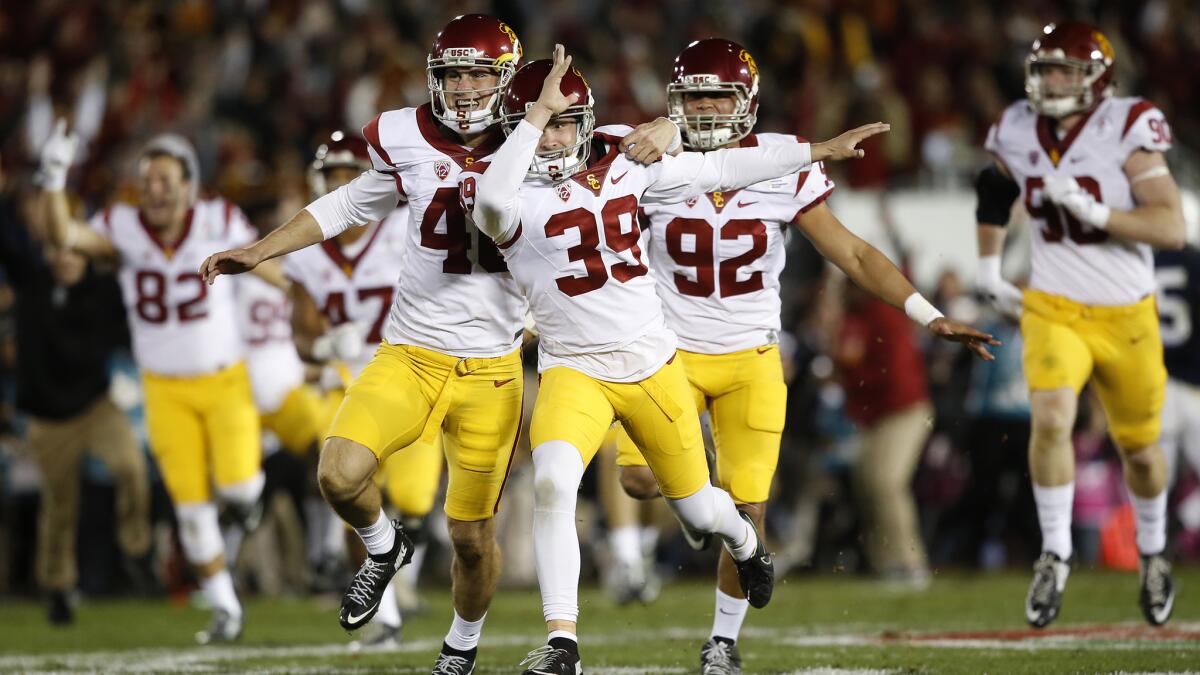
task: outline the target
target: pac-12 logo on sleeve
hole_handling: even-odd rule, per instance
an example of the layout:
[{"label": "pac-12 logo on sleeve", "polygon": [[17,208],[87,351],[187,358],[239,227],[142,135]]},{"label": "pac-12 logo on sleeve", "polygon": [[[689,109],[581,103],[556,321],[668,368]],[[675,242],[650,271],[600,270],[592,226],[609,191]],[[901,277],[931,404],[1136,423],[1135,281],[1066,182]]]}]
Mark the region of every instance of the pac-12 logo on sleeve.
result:
[{"label": "pac-12 logo on sleeve", "polygon": [[439,180],[446,180],[450,172],[450,162],[447,160],[438,160],[434,166],[435,175],[437,176]]}]

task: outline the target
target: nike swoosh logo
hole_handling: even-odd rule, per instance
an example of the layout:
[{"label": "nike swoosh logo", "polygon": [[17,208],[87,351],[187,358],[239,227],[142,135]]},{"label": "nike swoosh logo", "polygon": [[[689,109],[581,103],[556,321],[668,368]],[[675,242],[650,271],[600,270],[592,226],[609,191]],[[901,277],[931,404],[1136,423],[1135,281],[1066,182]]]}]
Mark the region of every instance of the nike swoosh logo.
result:
[{"label": "nike swoosh logo", "polygon": [[772,345],[767,347],[760,347],[755,350],[759,354],[764,354],[772,350],[773,349]]},{"label": "nike swoosh logo", "polygon": [[354,615],[348,615],[347,622],[351,624],[356,624],[373,613],[377,606],[373,606],[366,611],[362,614],[356,616]]},{"label": "nike swoosh logo", "polygon": [[757,203],[757,201],[751,202],[747,202],[739,201],[737,204],[738,207],[744,207],[752,205]]},{"label": "nike swoosh logo", "polygon": [[610,177],[611,184],[617,184],[627,175],[628,171],[622,174],[618,177],[619,176],[614,176]]},{"label": "nike swoosh logo", "polygon": [[719,609],[719,613],[732,616],[739,614],[736,612],[730,612],[726,611],[723,609]]},{"label": "nike swoosh logo", "polygon": [[515,380],[515,377],[510,379],[502,380],[498,380],[494,381],[495,388],[499,388]]},{"label": "nike swoosh logo", "polygon": [[1084,161],[1085,157],[1076,156],[1072,156],[1070,160],[1071,163],[1078,163],[1082,161]]},{"label": "nike swoosh logo", "polygon": [[1131,344],[1137,344],[1147,336],[1144,334],[1137,337],[1129,339]]}]

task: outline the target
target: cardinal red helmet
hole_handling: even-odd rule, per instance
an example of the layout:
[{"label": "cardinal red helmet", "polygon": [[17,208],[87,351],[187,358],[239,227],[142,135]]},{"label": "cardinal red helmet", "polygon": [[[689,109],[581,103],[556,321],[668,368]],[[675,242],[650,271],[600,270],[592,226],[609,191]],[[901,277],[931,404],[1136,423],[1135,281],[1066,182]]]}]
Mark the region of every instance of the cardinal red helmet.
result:
[{"label": "cardinal red helmet", "polygon": [[[460,15],[449,22],[438,35],[427,57],[427,81],[434,113],[444,124],[461,133],[479,133],[494,123],[501,93],[517,69],[523,53],[521,44],[514,30],[496,17],[478,14]],[[476,107],[457,109],[446,100],[447,91],[443,81],[446,68],[466,68],[480,66],[498,70],[499,79],[496,85],[477,89],[453,89],[453,95],[475,95]]]},{"label": "cardinal red helmet", "polygon": [[[563,77],[559,88],[564,95],[578,94],[577,102],[554,118],[572,118],[577,122],[575,143],[561,150],[537,154],[528,172],[540,176],[561,177],[569,176],[584,165],[588,159],[595,122],[593,109],[594,103],[590,87],[580,71],[572,66]],[[501,105],[501,125],[507,135],[524,119],[527,110],[538,100],[544,81],[554,64],[551,59],[543,59],[527,63],[518,70],[505,92]]]},{"label": "cardinal red helmet", "polygon": [[[1094,26],[1081,22],[1069,22],[1061,24],[1047,24],[1043,30],[1043,36],[1033,43],[1031,52],[1026,61],[1026,93],[1031,104],[1038,113],[1057,118],[1091,109],[1112,92],[1114,69],[1114,51],[1108,39]],[[1068,74],[1064,82],[1051,82],[1046,78],[1050,68],[1065,68]]]},{"label": "cardinal red helmet", "polygon": [[[743,138],[751,132],[755,124],[758,106],[759,72],[755,60],[747,50],[733,41],[717,38],[710,38],[690,43],[677,57],[674,64],[672,80],[668,85],[668,117],[681,127],[685,146],[699,150],[712,149]],[[734,112],[727,114],[686,114],[684,105],[686,95],[696,93],[734,94],[736,101]]]},{"label": "cardinal red helmet", "polygon": [[333,132],[328,141],[318,147],[308,175],[309,186],[314,196],[322,196],[328,191],[325,172],[337,168],[351,168],[361,172],[371,168],[371,161],[369,156],[367,143],[361,139],[339,130]]}]

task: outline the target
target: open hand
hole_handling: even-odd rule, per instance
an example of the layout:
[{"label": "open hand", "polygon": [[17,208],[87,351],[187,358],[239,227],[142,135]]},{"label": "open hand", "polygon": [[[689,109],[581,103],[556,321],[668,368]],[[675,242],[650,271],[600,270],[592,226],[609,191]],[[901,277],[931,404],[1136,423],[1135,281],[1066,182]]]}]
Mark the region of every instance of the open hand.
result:
[{"label": "open hand", "polygon": [[885,123],[877,122],[853,129],[842,134],[831,140],[812,145],[812,161],[839,160],[865,157],[865,152],[856,146],[868,138],[889,131],[891,126]]},{"label": "open hand", "polygon": [[1001,346],[1002,343],[989,334],[980,331],[968,325],[955,322],[944,317],[940,317],[929,323],[927,329],[934,335],[947,341],[964,343],[975,355],[986,361],[992,361],[996,358],[988,351],[987,346]]},{"label": "open hand", "polygon": [[560,44],[555,44],[552,68],[546,77],[536,105],[541,106],[553,115],[557,115],[576,103],[579,99],[578,94],[564,95],[561,90],[561,80],[571,66],[572,57],[565,55],[565,48]]},{"label": "open hand", "polygon": [[242,248],[218,252],[208,257],[200,267],[199,273],[206,283],[211,285],[219,275],[224,274],[228,275],[245,273],[254,269],[261,261],[260,257],[250,248]]}]

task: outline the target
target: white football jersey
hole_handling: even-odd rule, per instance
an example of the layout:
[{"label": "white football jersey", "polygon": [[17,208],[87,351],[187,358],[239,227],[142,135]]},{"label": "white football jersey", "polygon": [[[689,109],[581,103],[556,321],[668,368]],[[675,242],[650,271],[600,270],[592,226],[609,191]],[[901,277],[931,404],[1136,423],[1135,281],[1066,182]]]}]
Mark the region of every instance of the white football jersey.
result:
[{"label": "white football jersey", "polygon": [[107,238],[120,255],[119,279],[130,325],[135,358],[141,370],[168,376],[192,376],[212,373],[236,363],[244,357],[233,278],[218,278],[212,286],[207,285],[197,271],[207,257],[217,251],[246,246],[258,237],[239,208],[221,198],[196,202],[188,214],[185,228],[177,242],[162,242],[157,231],[142,221],[137,207],[120,202],[95,215],[89,224]]},{"label": "white football jersey", "polygon": [[292,336],[290,317],[290,300],[285,292],[253,274],[236,276],[241,331],[245,346],[247,367],[257,410],[264,415],[279,411],[290,392],[304,383],[305,375],[303,362],[299,358]]},{"label": "white football jersey", "polygon": [[471,357],[486,357],[507,354],[520,346],[524,323],[525,303],[493,241],[468,224],[458,197],[459,172],[492,152],[504,138],[498,127],[492,129],[490,138],[474,150],[443,137],[444,126],[434,118],[429,103],[418,107],[383,112],[363,128],[375,169],[393,176],[401,193],[407,197],[410,214],[403,271],[383,335],[389,343],[415,345],[447,354]]},{"label": "white football jersey", "polygon": [[1139,98],[1107,97],[1068,134],[1059,138],[1052,119],[1038,115],[1025,99],[1009,106],[988,133],[985,146],[1006,167],[1018,186],[1036,233],[1031,238],[1032,246],[1030,287],[1089,305],[1129,305],[1155,291],[1151,246],[1110,236],[1107,232],[1083,224],[1065,210],[1044,199],[1042,186],[1047,175],[1069,175],[1105,205],[1117,210],[1130,210],[1136,206],[1130,183],[1122,167],[1135,150],[1166,151],[1171,147],[1171,133],[1162,113],[1149,102]]},{"label": "white football jersey", "polygon": [[331,327],[353,321],[368,326],[361,358],[347,365],[351,376],[356,377],[371,359],[383,338],[384,327],[395,298],[396,289],[403,272],[401,265],[410,215],[406,205],[402,205],[381,222],[367,224],[368,231],[347,250],[343,250],[334,239],[292,253],[284,258],[285,273],[295,282],[303,286]]},{"label": "white football jersey", "polygon": [[[822,203],[835,187],[819,163],[808,170],[738,190],[710,193],[675,204],[647,204],[642,211],[649,224],[647,249],[668,325],[678,336],[680,349],[707,354],[723,354],[777,342],[780,328],[780,276],[785,264],[785,229],[800,214]],[[741,141],[741,147],[799,142],[795,136],[778,134],[752,134]]]}]

